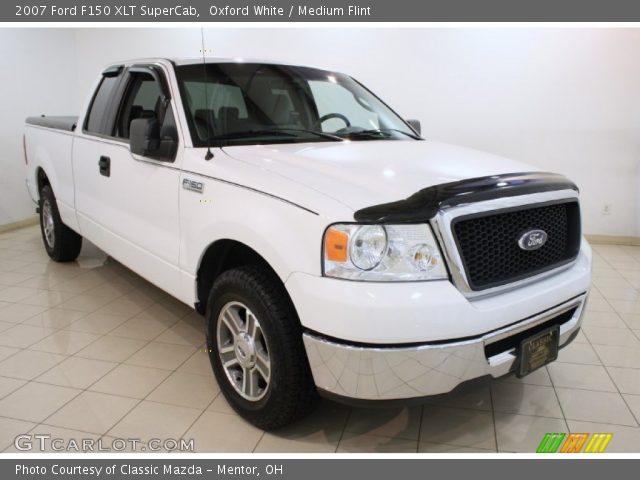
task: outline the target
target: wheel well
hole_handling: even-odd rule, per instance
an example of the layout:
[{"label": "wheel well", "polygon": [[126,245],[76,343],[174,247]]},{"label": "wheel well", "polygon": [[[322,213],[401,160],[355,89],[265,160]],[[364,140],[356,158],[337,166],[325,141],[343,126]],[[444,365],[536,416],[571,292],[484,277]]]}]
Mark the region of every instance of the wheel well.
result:
[{"label": "wheel well", "polygon": [[275,278],[278,278],[277,274],[265,259],[253,249],[243,243],[233,240],[226,239],[219,240],[210,245],[203,256],[197,275],[197,293],[198,301],[196,305],[197,311],[204,315],[206,310],[206,306],[209,294],[214,282],[219,275],[228,270],[242,266],[249,265],[259,265],[264,267],[272,272]]},{"label": "wheel well", "polygon": [[43,169],[39,167],[37,170],[37,182],[38,192],[42,192],[41,191],[44,187],[45,186],[49,185],[50,187],[50,182],[46,174]]}]

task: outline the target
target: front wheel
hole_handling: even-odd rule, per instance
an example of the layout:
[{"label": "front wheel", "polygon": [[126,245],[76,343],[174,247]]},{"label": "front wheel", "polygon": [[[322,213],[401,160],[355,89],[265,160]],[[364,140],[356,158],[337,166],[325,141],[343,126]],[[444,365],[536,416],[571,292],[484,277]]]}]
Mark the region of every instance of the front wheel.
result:
[{"label": "front wheel", "polygon": [[43,241],[46,251],[50,258],[57,262],[67,262],[75,260],[79,255],[82,245],[82,237],[63,223],[58,210],[56,199],[50,186],[46,185],[42,189],[40,193],[40,224]]},{"label": "front wheel", "polygon": [[302,331],[294,309],[281,282],[266,269],[255,266],[246,266],[224,272],[215,282],[209,297],[207,312],[207,342],[210,359],[217,381],[227,401],[243,418],[262,429],[273,430],[294,422],[311,412],[315,406],[317,397],[302,340]]}]

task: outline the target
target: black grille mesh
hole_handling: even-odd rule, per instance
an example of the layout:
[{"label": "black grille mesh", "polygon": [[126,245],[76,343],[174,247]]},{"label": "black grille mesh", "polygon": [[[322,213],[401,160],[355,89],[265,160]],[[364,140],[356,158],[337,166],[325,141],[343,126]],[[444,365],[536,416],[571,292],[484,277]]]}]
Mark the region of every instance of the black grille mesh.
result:
[{"label": "black grille mesh", "polygon": [[[454,219],[453,230],[470,286],[474,290],[480,290],[512,282],[554,268],[575,258],[580,248],[580,215],[578,203],[573,201],[548,205],[530,207],[523,209],[486,213]],[[533,229],[541,229],[547,233],[547,241],[539,250],[528,251],[522,250],[518,245],[518,240],[523,233]]]}]

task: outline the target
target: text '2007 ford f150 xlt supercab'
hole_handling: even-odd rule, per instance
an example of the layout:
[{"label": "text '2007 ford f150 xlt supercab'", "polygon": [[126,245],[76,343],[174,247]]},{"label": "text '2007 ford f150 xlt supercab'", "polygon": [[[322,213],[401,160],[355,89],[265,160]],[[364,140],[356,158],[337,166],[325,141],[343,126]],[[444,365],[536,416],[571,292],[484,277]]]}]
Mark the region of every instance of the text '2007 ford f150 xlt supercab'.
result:
[{"label": "text '2007 ford f150 xlt supercab'", "polygon": [[27,119],[24,143],[28,190],[38,204],[44,247],[53,261],[72,261],[78,256],[83,236],[135,272],[206,316],[207,350],[217,381],[229,402],[246,420],[270,430],[295,421],[312,410],[319,394],[349,403],[378,404],[413,401],[449,392],[470,381],[513,374],[523,376],[551,362],[578,333],[590,286],[591,250],[582,237],[578,189],[568,178],[488,154],[422,139],[418,121],[405,121],[350,75],[308,67],[251,61],[148,59],[114,64],[102,71],[81,117],[35,117]]}]

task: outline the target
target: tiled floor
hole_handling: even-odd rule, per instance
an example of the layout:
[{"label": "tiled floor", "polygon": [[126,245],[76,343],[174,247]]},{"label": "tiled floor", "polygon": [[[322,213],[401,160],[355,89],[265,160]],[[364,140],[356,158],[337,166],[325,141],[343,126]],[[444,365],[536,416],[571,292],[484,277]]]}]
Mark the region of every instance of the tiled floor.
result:
[{"label": "tiled floor", "polygon": [[0,450],[13,451],[13,438],[20,433],[43,433],[63,439],[104,439],[104,446],[115,438],[193,438],[197,452],[533,452],[545,432],[612,432],[614,436],[607,451],[640,452],[640,247],[595,245],[594,285],[582,332],[572,345],[561,352],[558,362],[521,380],[509,378],[476,390],[419,407],[390,410],[350,409],[327,401],[307,420],[277,433],[265,433],[247,424],[229,409],[213,378],[206,354],[201,349],[204,342],[203,318],[89,245],[75,264],[55,264],[46,257],[36,226],[0,235]]}]

